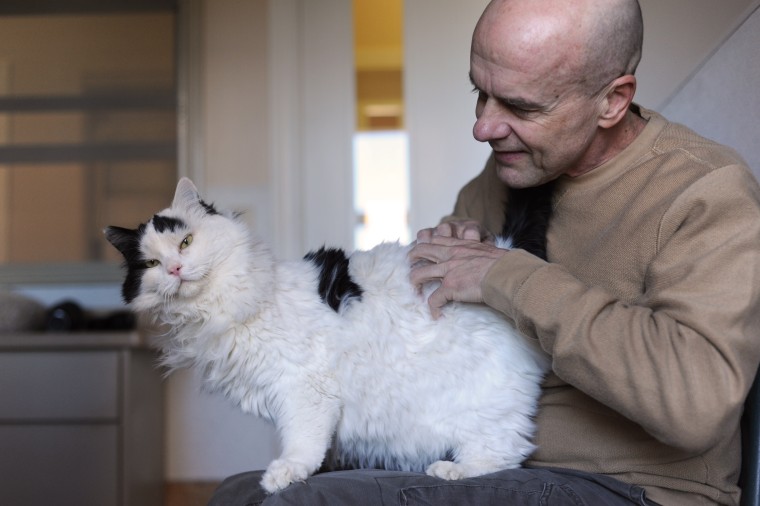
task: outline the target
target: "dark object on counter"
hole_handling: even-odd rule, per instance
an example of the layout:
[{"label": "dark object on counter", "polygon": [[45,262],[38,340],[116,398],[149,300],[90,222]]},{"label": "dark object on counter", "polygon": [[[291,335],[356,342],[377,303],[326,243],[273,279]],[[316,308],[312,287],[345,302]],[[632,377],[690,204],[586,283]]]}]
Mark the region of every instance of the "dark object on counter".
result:
[{"label": "dark object on counter", "polygon": [[53,307],[48,311],[47,323],[46,328],[51,331],[72,331],[84,329],[85,323],[85,317],[82,308],[74,302],[70,301],[65,301]]},{"label": "dark object on counter", "polygon": [[10,292],[0,291],[0,333],[39,331],[43,329],[45,325],[46,311],[45,306],[34,300],[20,294]]},{"label": "dark object on counter", "polygon": [[136,317],[130,311],[116,311],[103,316],[90,318],[87,322],[87,330],[103,330],[107,331],[132,330],[136,327]]},{"label": "dark object on counter", "polygon": [[136,320],[133,314],[127,311],[117,311],[101,315],[90,314],[83,310],[80,305],[72,301],[64,301],[48,309],[46,329],[50,331],[57,332],[67,332],[91,330],[111,331],[126,330],[131,330],[135,328]]}]

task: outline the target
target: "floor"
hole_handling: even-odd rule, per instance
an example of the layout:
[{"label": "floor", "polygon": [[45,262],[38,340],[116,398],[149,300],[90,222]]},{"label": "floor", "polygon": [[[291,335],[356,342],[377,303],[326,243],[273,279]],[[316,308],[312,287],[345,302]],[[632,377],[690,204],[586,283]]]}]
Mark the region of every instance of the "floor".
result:
[{"label": "floor", "polygon": [[219,484],[216,482],[168,482],[165,488],[165,506],[206,506],[214,491]]}]

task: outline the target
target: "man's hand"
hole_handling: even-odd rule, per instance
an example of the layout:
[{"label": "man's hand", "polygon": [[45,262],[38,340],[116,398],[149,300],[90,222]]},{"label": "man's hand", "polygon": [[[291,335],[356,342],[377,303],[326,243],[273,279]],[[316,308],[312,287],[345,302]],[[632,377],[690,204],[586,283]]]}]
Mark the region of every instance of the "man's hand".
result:
[{"label": "man's hand", "polygon": [[410,251],[409,256],[412,264],[411,281],[416,286],[421,286],[426,282],[439,280],[441,284],[427,299],[434,319],[441,315],[440,309],[450,301],[479,303],[483,302],[481,284],[487,272],[508,251],[495,247],[491,242],[481,242],[480,237],[476,240],[464,239],[440,235],[431,234],[426,242],[418,242]]},{"label": "man's hand", "polygon": [[494,238],[489,232],[482,227],[478,221],[472,220],[461,220],[442,223],[434,228],[429,228],[420,230],[417,235],[417,243],[430,243],[433,237],[437,236],[464,239],[476,241],[486,241],[493,242]]}]

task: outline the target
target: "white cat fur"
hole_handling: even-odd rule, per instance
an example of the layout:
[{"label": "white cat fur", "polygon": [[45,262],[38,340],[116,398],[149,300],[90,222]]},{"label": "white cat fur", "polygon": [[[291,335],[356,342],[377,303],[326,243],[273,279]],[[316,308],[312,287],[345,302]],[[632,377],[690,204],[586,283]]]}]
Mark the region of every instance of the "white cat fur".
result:
[{"label": "white cat fur", "polygon": [[[172,368],[191,367],[201,369],[206,388],[222,393],[246,411],[273,421],[282,442],[282,455],[268,466],[261,485],[271,493],[305,479],[318,469],[331,445],[361,456],[359,463],[366,467],[389,465],[402,470],[415,470],[429,462],[426,473],[446,479],[458,479],[516,467],[535,449],[531,441],[540,382],[548,367],[548,358],[532,343],[517,333],[503,316],[483,305],[449,304],[439,320],[432,319],[424,294],[418,294],[409,281],[408,247],[387,243],[350,254],[350,276],[364,290],[361,299],[345,303],[338,314],[321,300],[316,289],[318,270],[310,261],[277,262],[263,242],[252,237],[244,223],[235,216],[207,214],[191,181],[182,179],[171,207],[158,214],[183,219],[190,229],[159,233],[149,225],[141,244],[144,258],[160,260],[161,266],[144,271],[140,293],[130,304],[133,309],[172,329],[160,339],[164,363]],[[193,233],[193,243],[184,250],[177,247],[188,233]],[[181,279],[168,273],[170,266],[182,264]],[[437,460],[452,449],[453,462]]]}]

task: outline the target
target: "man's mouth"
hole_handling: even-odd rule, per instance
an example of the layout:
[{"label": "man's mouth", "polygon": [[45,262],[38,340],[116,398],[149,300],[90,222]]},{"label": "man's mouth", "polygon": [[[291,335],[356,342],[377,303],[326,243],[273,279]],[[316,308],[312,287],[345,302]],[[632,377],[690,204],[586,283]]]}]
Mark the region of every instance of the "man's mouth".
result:
[{"label": "man's mouth", "polygon": [[516,162],[525,156],[527,152],[520,150],[494,150],[494,156],[497,161],[501,164],[511,164]]}]

